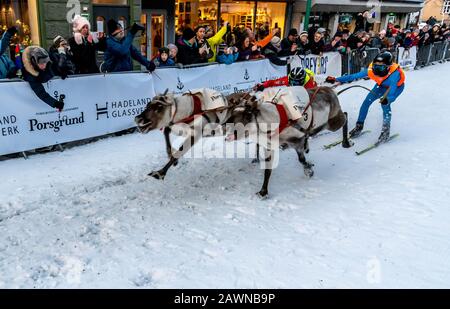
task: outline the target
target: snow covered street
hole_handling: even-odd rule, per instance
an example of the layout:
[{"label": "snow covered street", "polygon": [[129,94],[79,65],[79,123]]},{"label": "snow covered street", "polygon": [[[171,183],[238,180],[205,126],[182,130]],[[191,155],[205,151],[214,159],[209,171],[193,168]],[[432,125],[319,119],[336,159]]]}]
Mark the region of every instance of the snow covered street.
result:
[{"label": "snow covered street", "polygon": [[[351,149],[335,148],[323,151],[322,146],[341,138],[341,131],[311,140],[307,159],[316,165],[313,179],[306,179],[293,149],[282,152],[279,166],[272,174],[269,200],[260,200],[255,194],[262,184],[263,171],[249,159],[185,159],[169,171],[164,182],[146,176],[166,163],[163,134],[159,131],[147,135],[135,134],[112,138],[58,152],[31,156],[28,160],[18,159],[0,161],[0,288],[371,288],[450,288],[450,129],[448,125],[450,117],[450,62],[407,73],[406,90],[393,105],[392,133],[399,133],[400,137],[361,156],[354,153],[375,141],[381,128],[382,112],[378,102],[372,105],[365,128],[373,131],[357,140]],[[356,120],[359,107],[367,93],[361,89],[351,89],[340,97],[342,108],[349,113],[351,128]],[[372,81],[360,81],[361,86],[372,87]]]}]

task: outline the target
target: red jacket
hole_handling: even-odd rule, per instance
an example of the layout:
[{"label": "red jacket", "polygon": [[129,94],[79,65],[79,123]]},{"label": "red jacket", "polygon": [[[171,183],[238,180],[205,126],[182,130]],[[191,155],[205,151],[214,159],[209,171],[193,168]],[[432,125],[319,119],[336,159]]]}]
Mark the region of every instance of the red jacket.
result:
[{"label": "red jacket", "polygon": [[[283,86],[289,86],[289,81],[288,76],[286,76],[281,78],[273,80],[269,80],[261,84],[265,87],[264,88],[276,87]],[[309,81],[303,86],[307,89],[311,89],[317,87],[317,83],[315,81],[313,77],[310,77]]]}]

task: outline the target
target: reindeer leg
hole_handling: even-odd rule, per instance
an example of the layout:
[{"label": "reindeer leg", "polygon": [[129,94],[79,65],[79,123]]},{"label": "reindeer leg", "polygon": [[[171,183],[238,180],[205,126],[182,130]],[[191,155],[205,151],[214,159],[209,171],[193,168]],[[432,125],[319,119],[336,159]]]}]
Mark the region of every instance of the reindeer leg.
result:
[{"label": "reindeer leg", "polygon": [[272,168],[271,164],[273,159],[274,154],[273,151],[266,150],[265,153],[265,160],[264,179],[263,184],[261,190],[256,194],[262,199],[266,199],[268,196],[268,188],[270,177],[272,172]]},{"label": "reindeer leg", "polygon": [[300,148],[296,148],[296,151],[298,156],[299,162],[303,165],[304,171],[304,173],[306,177],[311,178],[314,174],[313,168],[314,164],[307,162],[304,154],[304,150],[303,147],[298,147]]},{"label": "reindeer leg", "polygon": [[257,142],[256,147],[256,158],[252,160],[252,164],[256,164],[260,162],[260,156],[259,152],[260,150],[260,146]]},{"label": "reindeer leg", "polygon": [[346,120],[345,118],[345,122],[343,126],[343,140],[342,144],[343,148],[349,148],[353,146],[353,145],[350,141],[348,137],[348,115],[346,112],[344,113]]},{"label": "reindeer leg", "polygon": [[[170,139],[171,128],[169,127],[165,127],[163,132],[164,134],[166,146],[166,152],[168,156],[169,159],[171,159],[173,155],[172,154],[172,150],[173,150]],[[175,167],[178,163],[178,161],[177,160],[174,164]]]}]

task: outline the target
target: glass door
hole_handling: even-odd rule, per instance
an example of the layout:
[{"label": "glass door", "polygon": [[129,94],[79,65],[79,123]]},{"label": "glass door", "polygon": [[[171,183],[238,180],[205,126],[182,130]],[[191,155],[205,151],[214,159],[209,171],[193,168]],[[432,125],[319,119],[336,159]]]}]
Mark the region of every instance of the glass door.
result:
[{"label": "glass door", "polygon": [[142,13],[141,18],[141,22],[146,29],[145,33],[142,34],[141,41],[141,52],[149,59],[153,59],[157,55],[160,48],[167,45],[167,12],[164,10],[149,10]]}]

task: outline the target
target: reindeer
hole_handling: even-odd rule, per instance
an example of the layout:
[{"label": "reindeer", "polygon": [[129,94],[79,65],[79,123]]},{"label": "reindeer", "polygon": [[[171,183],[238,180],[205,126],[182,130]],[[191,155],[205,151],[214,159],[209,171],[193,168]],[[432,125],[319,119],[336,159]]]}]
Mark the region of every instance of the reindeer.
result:
[{"label": "reindeer", "polygon": [[[239,104],[233,111],[229,121],[236,125],[240,124],[244,126],[245,130],[238,130],[234,129],[232,134],[228,135],[227,140],[237,140],[245,137],[249,137],[255,140],[257,144],[263,148],[264,158],[264,181],[261,189],[257,194],[262,198],[267,197],[269,180],[272,172],[272,168],[275,150],[280,144],[282,148],[293,148],[297,153],[299,161],[303,166],[305,175],[309,178],[313,176],[314,172],[312,168],[314,165],[306,160],[305,155],[309,151],[308,144],[308,138],[326,129],[334,132],[342,128],[343,130],[343,140],[342,147],[349,148],[352,146],[348,138],[347,114],[342,111],[336,94],[330,87],[320,87],[308,90],[309,99],[309,103],[312,109],[312,116],[311,125],[306,129],[301,126],[302,117],[293,123],[282,123],[286,118],[279,105],[264,100],[256,94],[245,97],[241,97]],[[270,126],[276,124],[276,131]],[[287,91],[293,91],[293,87],[289,87]],[[275,142],[277,137],[279,141],[279,144]]]},{"label": "reindeer", "polygon": [[[246,93],[233,94],[225,97],[218,93],[226,102],[227,106],[223,108],[211,110],[202,110],[201,105],[201,97],[193,93],[189,92],[177,96],[167,90],[163,94],[155,96],[147,105],[145,110],[139,115],[135,117],[135,122],[139,131],[144,134],[156,129],[163,129],[166,145],[166,150],[169,160],[167,164],[161,169],[147,174],[157,179],[163,180],[171,166],[176,166],[180,158],[203,136],[208,135],[204,130],[207,125],[212,124],[221,125],[226,122],[231,115],[232,109],[236,104],[249,95]],[[179,149],[174,151],[171,145],[170,137],[170,133],[187,136]]]}]

